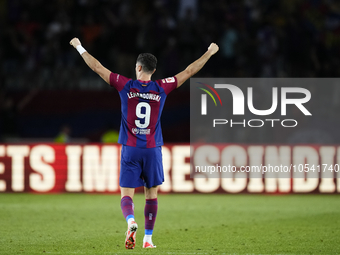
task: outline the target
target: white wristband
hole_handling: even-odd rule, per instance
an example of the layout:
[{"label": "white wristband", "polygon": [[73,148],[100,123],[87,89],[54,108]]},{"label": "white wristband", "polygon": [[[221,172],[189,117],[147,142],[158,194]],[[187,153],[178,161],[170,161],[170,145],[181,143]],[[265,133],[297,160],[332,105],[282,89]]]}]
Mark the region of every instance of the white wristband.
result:
[{"label": "white wristband", "polygon": [[81,55],[85,52],[87,51],[80,45],[79,45],[77,46],[76,47],[76,48],[80,55]]}]

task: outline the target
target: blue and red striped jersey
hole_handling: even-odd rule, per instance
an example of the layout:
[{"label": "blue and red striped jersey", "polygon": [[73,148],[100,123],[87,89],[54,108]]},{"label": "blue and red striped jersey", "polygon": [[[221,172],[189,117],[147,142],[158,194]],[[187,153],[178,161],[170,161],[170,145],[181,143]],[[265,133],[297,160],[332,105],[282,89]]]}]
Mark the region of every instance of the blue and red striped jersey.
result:
[{"label": "blue and red striped jersey", "polygon": [[114,87],[118,90],[121,100],[121,122],[118,142],[128,146],[146,148],[151,148],[163,145],[163,140],[160,121],[161,115],[167,95],[178,86],[176,77],[172,77],[154,81],[142,81],[129,79],[121,75],[115,73],[111,73],[110,78],[110,85]]}]

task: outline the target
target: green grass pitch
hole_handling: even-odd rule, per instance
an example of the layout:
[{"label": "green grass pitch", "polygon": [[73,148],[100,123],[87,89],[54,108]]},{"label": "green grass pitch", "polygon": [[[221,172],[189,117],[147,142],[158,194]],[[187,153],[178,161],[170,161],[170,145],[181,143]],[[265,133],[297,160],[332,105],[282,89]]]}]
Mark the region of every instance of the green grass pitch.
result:
[{"label": "green grass pitch", "polygon": [[144,231],[144,197],[140,193],[134,198],[136,220],[139,225],[136,248],[128,251],[124,247],[125,233],[127,226],[120,209],[120,195],[84,194],[52,194],[48,195],[30,194],[0,194],[0,254],[340,254],[340,197],[336,195],[234,195],[218,194],[160,195],[158,213],[153,238],[157,249],[142,249],[142,242]]}]

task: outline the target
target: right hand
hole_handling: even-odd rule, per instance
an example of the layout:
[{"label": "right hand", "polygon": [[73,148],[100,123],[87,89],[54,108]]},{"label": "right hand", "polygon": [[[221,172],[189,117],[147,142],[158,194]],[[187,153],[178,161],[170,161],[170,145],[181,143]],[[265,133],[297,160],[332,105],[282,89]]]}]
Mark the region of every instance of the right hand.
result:
[{"label": "right hand", "polygon": [[208,51],[212,54],[210,55],[214,55],[219,49],[218,45],[214,43],[211,43],[209,47],[208,46]]},{"label": "right hand", "polygon": [[71,45],[75,48],[79,45],[81,45],[81,43],[79,39],[75,37],[76,38],[74,38],[70,41],[70,45]]}]

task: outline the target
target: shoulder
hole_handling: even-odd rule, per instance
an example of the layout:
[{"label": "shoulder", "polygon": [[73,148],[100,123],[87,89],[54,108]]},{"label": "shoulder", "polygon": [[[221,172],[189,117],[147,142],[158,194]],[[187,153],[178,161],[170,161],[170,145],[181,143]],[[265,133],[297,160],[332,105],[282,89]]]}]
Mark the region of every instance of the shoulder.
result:
[{"label": "shoulder", "polygon": [[166,94],[168,94],[177,87],[177,78],[175,77],[169,77],[167,78],[154,81],[159,85],[159,86],[163,88]]},{"label": "shoulder", "polygon": [[122,75],[115,73],[111,72],[110,77],[110,85],[114,87],[119,91],[121,91],[128,82],[132,80],[131,78],[128,78]]}]

